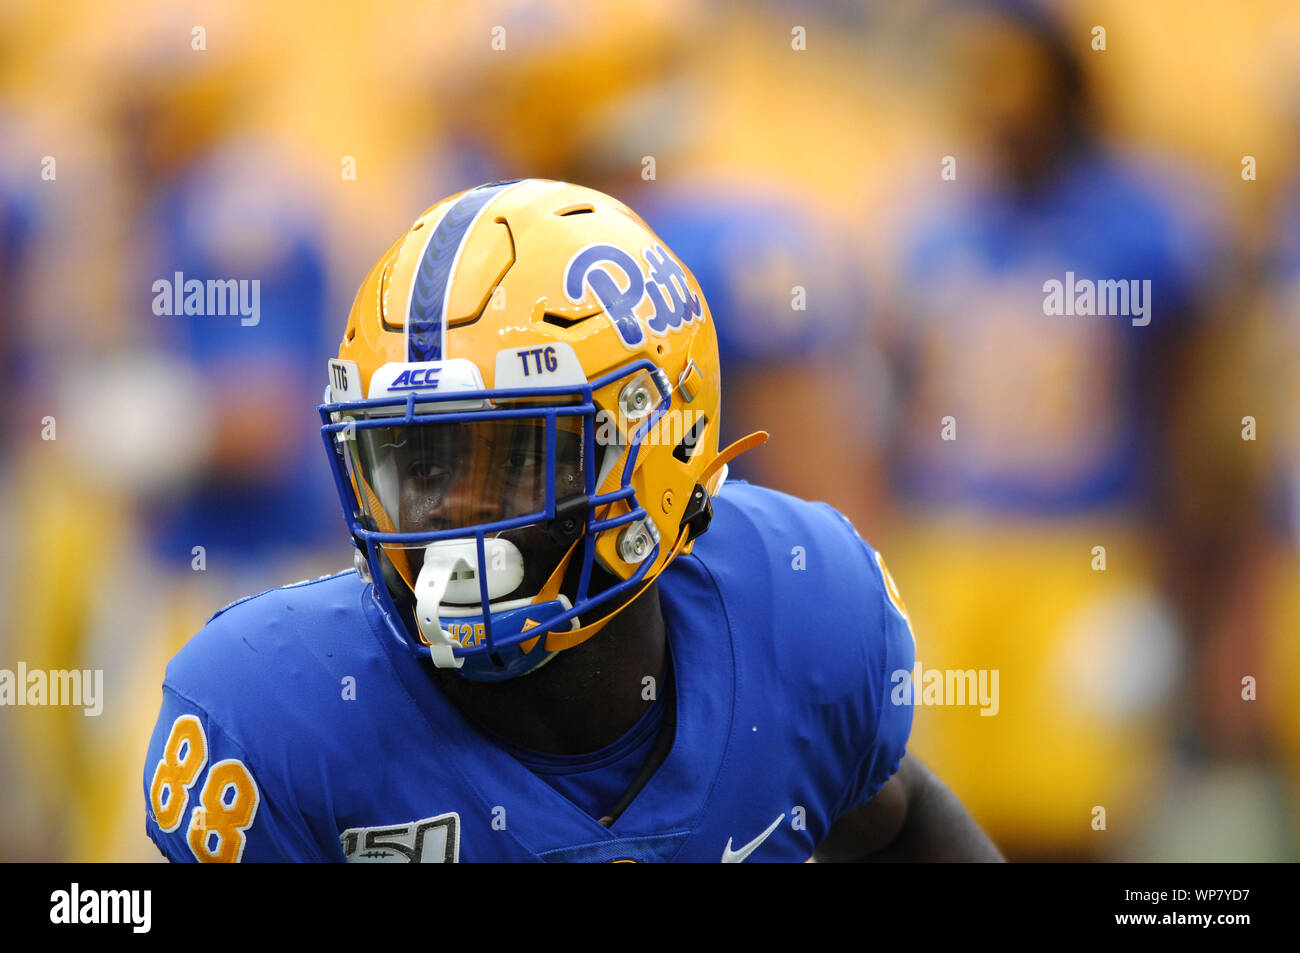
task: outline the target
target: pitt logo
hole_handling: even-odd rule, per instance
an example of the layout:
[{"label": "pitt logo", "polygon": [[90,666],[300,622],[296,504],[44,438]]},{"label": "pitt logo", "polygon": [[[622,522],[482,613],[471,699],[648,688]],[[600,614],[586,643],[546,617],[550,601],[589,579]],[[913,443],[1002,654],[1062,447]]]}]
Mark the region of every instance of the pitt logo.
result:
[{"label": "pitt logo", "polygon": [[[654,334],[662,335],[692,323],[703,314],[700,298],[690,291],[685,269],[660,245],[644,249],[642,253],[648,272],[626,251],[611,244],[595,244],[581,250],[568,262],[564,282],[566,296],[575,304],[581,301],[588,286],[594,293],[624,345],[629,348],[638,348],[645,339],[642,323]],[[636,312],[648,296],[653,312],[643,319]]]}]

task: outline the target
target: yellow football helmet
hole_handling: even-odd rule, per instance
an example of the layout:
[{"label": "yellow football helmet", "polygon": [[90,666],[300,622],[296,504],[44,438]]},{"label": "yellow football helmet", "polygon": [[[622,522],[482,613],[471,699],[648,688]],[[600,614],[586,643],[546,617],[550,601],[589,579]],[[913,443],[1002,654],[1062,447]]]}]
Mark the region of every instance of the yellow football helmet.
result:
[{"label": "yellow football helmet", "polygon": [[595,634],[706,529],[728,459],[766,438],[757,433],[719,454],[720,364],[712,318],[696,280],[636,214],[606,194],[560,182],[532,179],[483,185],[443,200],[423,213],[374,266],[355,299],[337,359],[331,359],[321,427],[363,577],[368,579],[389,628],[412,650],[477,681],[522,675]]}]

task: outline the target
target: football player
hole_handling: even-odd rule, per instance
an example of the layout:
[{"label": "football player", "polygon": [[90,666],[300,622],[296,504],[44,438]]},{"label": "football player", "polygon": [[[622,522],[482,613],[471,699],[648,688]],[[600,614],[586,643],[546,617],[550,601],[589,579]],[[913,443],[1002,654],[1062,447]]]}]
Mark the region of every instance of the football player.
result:
[{"label": "football player", "polygon": [[726,462],[765,439],[760,432],[719,450],[719,367],[714,322],[697,281],[632,211],[604,194],[557,181],[527,180],[482,185],[433,205],[389,248],[362,284],[329,375],[321,429],[356,554],[354,570],[252,596],[221,611],[170,663],[144,773],[148,833],[172,861],[804,861],[808,859],[1001,859],[996,849],[945,786],[904,750],[911,725],[910,676],[915,650],[907,614],[882,560],[832,508],[726,479]]},{"label": "football player", "polygon": [[[1018,859],[1109,859],[1163,802],[1157,791],[1173,748],[1186,639],[1225,601],[1210,595],[1222,582],[1199,554],[1223,549],[1204,531],[1225,509],[1206,502],[1214,491],[1187,463],[1190,453],[1206,460],[1189,401],[1202,390],[1190,348],[1220,262],[1214,218],[1199,211],[1179,165],[1152,166],[1106,144],[1086,68],[1070,29],[1042,4],[974,2],[935,22],[945,88],[959,95],[952,118],[966,156],[961,188],[934,202],[913,193],[891,244],[902,254],[885,272],[899,277],[880,332],[895,369],[897,420],[884,454],[899,516],[889,562],[908,577],[927,579],[927,601],[913,615],[925,634],[920,661],[939,670],[999,670],[1004,693],[998,717],[985,717],[971,706],[931,707],[915,726],[914,740],[1006,853]],[[1057,314],[1045,314],[1045,280],[1149,278],[1145,315],[1103,303],[1093,318]],[[1111,836],[1100,836],[1093,811],[1102,804],[1109,814]],[[952,421],[944,440],[930,437]]]}]

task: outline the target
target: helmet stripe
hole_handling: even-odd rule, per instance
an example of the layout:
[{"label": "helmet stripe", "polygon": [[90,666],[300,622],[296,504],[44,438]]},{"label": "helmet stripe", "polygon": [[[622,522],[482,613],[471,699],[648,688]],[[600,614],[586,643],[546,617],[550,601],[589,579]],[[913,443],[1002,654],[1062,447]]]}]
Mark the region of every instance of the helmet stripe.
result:
[{"label": "helmet stripe", "polygon": [[503,191],[517,184],[520,179],[481,186],[466,193],[449,208],[428,239],[412,283],[406,325],[407,361],[422,362],[441,360],[445,357],[446,312],[450,296],[451,278],[459,259],[464,240],[488,204]]}]

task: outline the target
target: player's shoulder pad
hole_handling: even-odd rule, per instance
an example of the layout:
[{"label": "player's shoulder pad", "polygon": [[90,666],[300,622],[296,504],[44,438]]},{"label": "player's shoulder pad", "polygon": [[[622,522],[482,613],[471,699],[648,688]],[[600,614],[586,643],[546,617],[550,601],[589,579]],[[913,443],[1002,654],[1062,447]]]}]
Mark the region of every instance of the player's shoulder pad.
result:
[{"label": "player's shoulder pad", "polygon": [[[329,796],[316,785],[298,783],[303,770],[319,780],[319,758],[345,759],[357,734],[369,730],[366,717],[345,717],[340,687],[346,677],[363,678],[382,664],[380,646],[363,631],[368,624],[361,602],[368,590],[352,571],[275,589],[234,602],[214,615],[169,664],[163,687],[163,702],[145,763],[146,830],[172,860],[297,860],[326,858],[317,845],[333,843],[332,831],[316,831],[306,819],[326,816],[317,802]],[[235,798],[224,805],[221,796]]]},{"label": "player's shoulder pad", "polygon": [[379,649],[374,640],[365,638],[366,619],[361,605],[367,588],[353,570],[281,587],[236,601],[217,612],[168,664],[164,685],[219,719],[227,729],[236,733],[241,722],[254,723],[287,712],[309,710],[315,682],[337,686],[339,675],[356,674]]},{"label": "player's shoulder pad", "polygon": [[870,800],[899,768],[910,734],[913,715],[910,695],[901,690],[909,686],[916,653],[909,617],[882,557],[862,539],[849,521],[826,503],[811,503],[762,488],[743,484],[728,488],[714,501],[719,541],[729,536],[734,550],[722,571],[750,579],[742,603],[750,614],[741,631],[762,633],[763,640],[746,645],[747,656],[769,654],[765,669],[779,673],[780,680],[770,695],[783,697],[793,718],[803,711],[823,730],[824,755],[834,763],[831,769],[844,780],[833,811],[836,817]]},{"label": "player's shoulder pad", "polygon": [[889,666],[911,668],[914,645],[905,608],[879,554],[862,539],[850,522],[830,505],[806,501],[756,485],[728,482],[714,502],[714,521],[695,548],[731,604],[744,606],[772,624],[757,627],[771,632],[778,663],[794,675],[801,670],[820,696],[859,692],[863,679],[880,680]]}]

